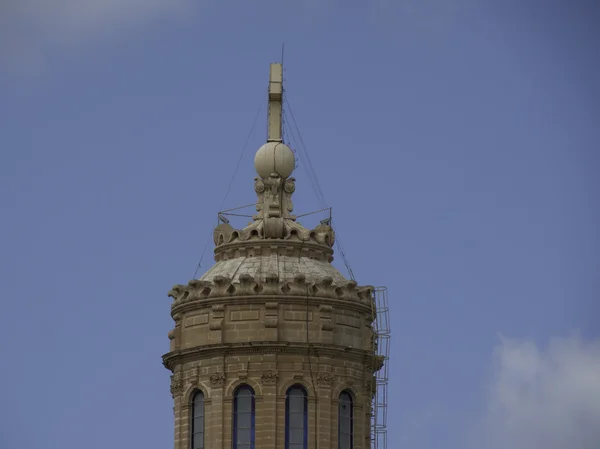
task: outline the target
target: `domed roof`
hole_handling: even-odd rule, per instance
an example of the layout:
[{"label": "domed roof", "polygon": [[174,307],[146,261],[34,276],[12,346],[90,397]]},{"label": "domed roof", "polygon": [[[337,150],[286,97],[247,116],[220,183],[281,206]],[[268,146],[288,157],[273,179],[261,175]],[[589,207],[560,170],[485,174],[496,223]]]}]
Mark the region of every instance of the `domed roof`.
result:
[{"label": "domed roof", "polygon": [[[241,277],[252,277],[255,282],[270,282],[275,278],[284,283],[300,279],[312,284],[324,280],[340,285],[350,283],[332,264],[335,233],[329,221],[324,221],[313,229],[307,229],[298,222],[293,214],[292,194],[295,190],[295,179],[291,176],[295,167],[295,155],[291,148],[283,142],[281,131],[281,85],[278,96],[270,91],[269,101],[269,130],[268,141],[258,149],[253,162],[258,176],[254,181],[254,189],[257,195],[256,215],[252,215],[253,221],[241,229],[234,229],[226,219],[215,228],[213,234],[215,246],[214,252],[216,264],[197,281],[218,282],[221,277],[237,283]],[[220,219],[226,215],[225,211],[219,214]]]},{"label": "domed roof", "polygon": [[240,257],[219,261],[200,278],[201,281],[211,281],[218,276],[223,276],[234,282],[239,282],[240,275],[247,274],[251,276],[258,282],[265,282],[268,275],[274,274],[278,276],[280,282],[292,282],[298,274],[304,275],[307,282],[317,282],[326,277],[332,277],[334,284],[345,284],[349,281],[329,262],[305,257],[298,257],[275,254],[266,256]]}]

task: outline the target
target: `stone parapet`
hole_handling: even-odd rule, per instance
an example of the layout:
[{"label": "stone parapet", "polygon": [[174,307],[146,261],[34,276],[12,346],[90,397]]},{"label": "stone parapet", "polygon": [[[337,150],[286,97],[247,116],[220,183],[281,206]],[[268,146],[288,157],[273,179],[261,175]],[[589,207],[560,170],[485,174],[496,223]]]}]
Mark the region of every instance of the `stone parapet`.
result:
[{"label": "stone parapet", "polygon": [[173,298],[172,309],[172,315],[176,314],[179,307],[187,303],[209,299],[224,298],[237,301],[241,297],[268,297],[275,296],[293,298],[321,298],[341,300],[350,303],[357,303],[365,306],[374,311],[373,296],[374,287],[370,286],[359,287],[355,281],[348,281],[344,283],[334,283],[332,277],[327,276],[315,282],[307,282],[305,274],[298,274],[294,276],[293,281],[280,282],[279,274],[270,273],[265,275],[265,281],[259,280],[248,274],[239,275],[239,282],[235,282],[224,276],[216,276],[212,281],[192,280],[186,285],[176,284],[167,295]]}]

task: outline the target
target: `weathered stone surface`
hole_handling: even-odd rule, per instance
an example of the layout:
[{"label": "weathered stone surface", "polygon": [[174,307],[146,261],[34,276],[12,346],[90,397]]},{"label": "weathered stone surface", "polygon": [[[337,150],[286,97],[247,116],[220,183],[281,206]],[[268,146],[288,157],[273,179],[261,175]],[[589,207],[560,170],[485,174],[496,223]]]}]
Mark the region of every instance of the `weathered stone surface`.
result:
[{"label": "weathered stone surface", "polygon": [[266,256],[260,255],[256,257],[238,257],[219,261],[200,278],[201,281],[213,281],[216,276],[224,276],[237,283],[241,275],[246,274],[251,276],[258,281],[264,282],[267,274],[273,273],[278,275],[280,281],[291,282],[297,274],[303,274],[307,282],[315,282],[327,276],[331,277],[336,284],[345,284],[349,281],[329,262],[305,257],[295,257],[273,253]]}]

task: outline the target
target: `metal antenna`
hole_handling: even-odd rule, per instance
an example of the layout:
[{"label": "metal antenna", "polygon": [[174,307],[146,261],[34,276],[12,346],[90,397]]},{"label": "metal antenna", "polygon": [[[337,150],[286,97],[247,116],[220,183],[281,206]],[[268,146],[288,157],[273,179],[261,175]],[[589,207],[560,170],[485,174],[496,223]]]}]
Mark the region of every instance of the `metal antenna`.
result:
[{"label": "metal antenna", "polygon": [[285,115],[284,104],[283,106],[285,90],[283,87],[283,84],[285,75],[284,70],[284,42],[282,42],[281,51],[281,56],[282,78],[282,94],[281,117],[282,124],[281,129],[281,138],[283,143],[285,143],[284,132],[285,134]]}]

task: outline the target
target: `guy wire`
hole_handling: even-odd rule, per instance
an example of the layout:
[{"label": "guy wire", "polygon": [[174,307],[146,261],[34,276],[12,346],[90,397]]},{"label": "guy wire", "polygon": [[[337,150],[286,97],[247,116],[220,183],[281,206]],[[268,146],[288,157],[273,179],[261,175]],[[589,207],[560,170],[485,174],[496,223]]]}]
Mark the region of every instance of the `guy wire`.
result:
[{"label": "guy wire", "polygon": [[[232,176],[223,199],[219,208],[219,211],[221,211],[226,201],[231,189],[234,180],[241,163],[245,150],[248,144],[254,130],[256,123],[265,101],[266,96],[264,94],[262,100],[255,116],[251,127],[241,151],[235,168]],[[212,233],[212,229],[211,229],[205,243],[201,256],[197,265],[192,279],[195,279],[201,267],[202,262],[210,241],[210,238]]]}]

